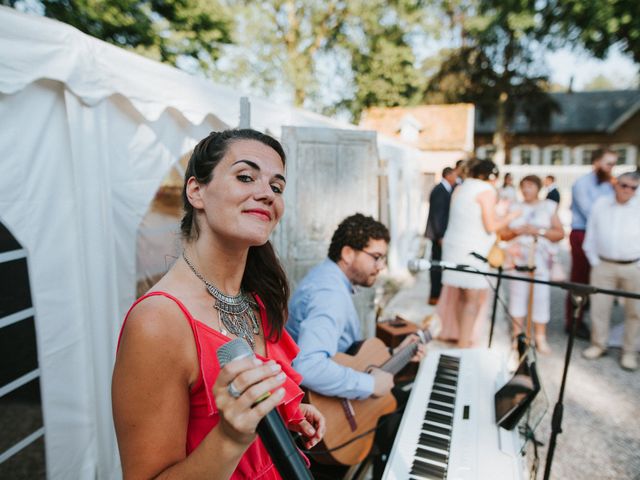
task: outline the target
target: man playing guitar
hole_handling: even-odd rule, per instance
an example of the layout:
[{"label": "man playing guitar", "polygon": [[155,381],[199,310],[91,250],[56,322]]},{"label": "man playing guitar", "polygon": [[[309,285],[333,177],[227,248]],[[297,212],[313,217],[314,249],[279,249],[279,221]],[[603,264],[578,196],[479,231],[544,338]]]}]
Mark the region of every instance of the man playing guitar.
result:
[{"label": "man playing guitar", "polygon": [[[344,366],[333,359],[334,355],[347,352],[352,345],[361,340],[360,322],[352,297],[355,286],[371,287],[386,264],[386,256],[390,238],[388,230],[382,223],[361,214],[355,214],[344,219],[333,234],[327,258],[311,270],[299,284],[289,303],[289,317],[286,328],[301,349],[292,365],[303,377],[302,386],[323,396],[352,400],[359,400],[388,396],[393,387],[393,374],[378,368],[368,368],[364,371]],[[374,477],[381,475],[384,468],[384,459],[389,452],[402,414],[396,413],[397,420],[385,418],[385,428],[377,432],[375,440]],[[399,351],[410,344],[417,343],[412,361],[419,361],[425,356],[425,349],[418,335],[410,335],[394,350]],[[314,461],[312,456],[312,470],[317,478],[322,478],[322,470],[328,470]],[[400,408],[404,406],[408,393],[402,391],[404,398],[398,402]],[[337,473],[334,469],[330,474],[335,478]]]}]

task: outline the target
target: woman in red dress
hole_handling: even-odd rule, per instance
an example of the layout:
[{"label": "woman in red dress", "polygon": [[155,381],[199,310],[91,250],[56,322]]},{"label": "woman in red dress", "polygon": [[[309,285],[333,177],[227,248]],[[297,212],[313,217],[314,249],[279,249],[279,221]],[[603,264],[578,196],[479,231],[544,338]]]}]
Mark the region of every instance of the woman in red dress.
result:
[{"label": "woman in red dress", "polygon": [[[289,290],[284,272],[268,239],[284,212],[285,155],[281,145],[271,137],[252,130],[230,130],[211,134],[196,146],[186,171],[183,198],[185,214],[180,225],[184,241],[184,253],[157,284],[131,307],[121,331],[112,384],[113,413],[124,479],[153,478],[280,479],[279,475],[256,432],[257,423],[273,408],[277,408],[289,428],[302,434],[308,449],[316,444],[325,432],[324,418],[314,407],[301,403],[300,377],[289,365],[299,350],[283,328],[286,319]],[[244,338],[254,350],[255,357],[231,361],[221,369],[216,357],[217,348],[236,337]]]}]

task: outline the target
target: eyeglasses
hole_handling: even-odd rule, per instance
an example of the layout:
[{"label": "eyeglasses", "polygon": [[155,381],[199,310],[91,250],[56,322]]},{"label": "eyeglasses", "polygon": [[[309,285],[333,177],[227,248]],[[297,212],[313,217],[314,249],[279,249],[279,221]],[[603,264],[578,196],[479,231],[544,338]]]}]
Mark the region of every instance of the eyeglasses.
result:
[{"label": "eyeglasses", "polygon": [[384,265],[386,264],[387,256],[383,254],[368,252],[365,250],[359,250],[374,259],[375,264],[380,265]]},{"label": "eyeglasses", "polygon": [[618,186],[623,189],[629,189],[633,191],[636,191],[638,187],[638,185],[632,185],[624,183],[618,183]]}]

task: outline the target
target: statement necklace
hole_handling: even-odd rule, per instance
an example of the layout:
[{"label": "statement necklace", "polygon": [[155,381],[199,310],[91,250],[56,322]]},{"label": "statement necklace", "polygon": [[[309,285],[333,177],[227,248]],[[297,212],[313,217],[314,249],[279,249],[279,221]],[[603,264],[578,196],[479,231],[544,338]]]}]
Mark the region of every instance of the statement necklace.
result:
[{"label": "statement necklace", "polygon": [[222,324],[221,332],[224,336],[229,332],[240,338],[245,339],[254,351],[255,349],[255,335],[260,334],[260,327],[254,312],[254,308],[257,307],[257,303],[241,290],[239,294],[235,296],[230,296],[225,294],[202,276],[195,268],[183,250],[183,257],[186,263],[194,274],[204,283],[209,294],[214,297],[215,301],[213,306],[218,312],[219,317]]}]

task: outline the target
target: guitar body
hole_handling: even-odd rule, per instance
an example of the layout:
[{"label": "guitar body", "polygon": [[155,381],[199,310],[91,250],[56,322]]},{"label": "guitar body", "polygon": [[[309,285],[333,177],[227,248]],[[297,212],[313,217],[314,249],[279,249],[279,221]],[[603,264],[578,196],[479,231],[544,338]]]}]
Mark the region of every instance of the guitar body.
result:
[{"label": "guitar body", "polygon": [[[374,429],[380,417],[394,411],[397,406],[394,396],[390,393],[385,396],[377,398],[372,397],[362,400],[347,400],[335,397],[327,397],[311,391],[307,391],[307,400],[319,409],[325,417],[327,425],[326,433],[322,442],[314,448],[321,451],[334,448],[369,430]],[[381,365],[391,357],[384,343],[379,338],[372,338],[363,342],[356,354],[351,355],[339,353],[332,359],[337,363],[351,368],[358,371],[365,371],[370,367]],[[362,461],[370,452],[376,431],[372,431],[359,439],[339,449],[322,456],[314,456],[320,463],[327,463],[349,465],[354,465]],[[347,403],[351,406],[352,415],[350,415]]]}]

